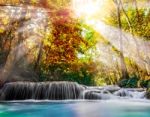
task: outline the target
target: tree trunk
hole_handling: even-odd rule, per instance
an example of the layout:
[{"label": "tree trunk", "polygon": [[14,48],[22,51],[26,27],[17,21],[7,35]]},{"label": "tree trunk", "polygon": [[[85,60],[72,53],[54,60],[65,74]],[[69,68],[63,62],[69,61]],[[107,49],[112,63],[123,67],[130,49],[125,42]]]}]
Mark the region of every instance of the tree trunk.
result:
[{"label": "tree trunk", "polygon": [[137,18],[137,20],[140,24],[140,16],[138,7],[137,2],[136,0],[133,0],[135,7]]},{"label": "tree trunk", "polygon": [[118,19],[117,18],[118,22],[118,27],[120,31],[119,34],[120,32],[119,36],[120,44],[120,52],[121,50],[120,57],[120,62],[121,66],[122,78],[125,79],[129,78],[128,71],[127,73],[127,68],[125,62],[123,52],[123,46],[122,33],[122,27],[121,20],[120,7],[120,2],[121,4],[120,0],[113,0],[115,4],[117,9],[117,13]]},{"label": "tree trunk", "polygon": [[34,69],[37,73],[39,71],[39,67],[40,61],[41,60],[43,51],[42,52],[43,46],[43,40],[40,45],[39,51],[38,54],[37,59],[35,63]]},{"label": "tree trunk", "polygon": [[[137,57],[141,59],[139,49],[140,46],[139,46],[137,41],[135,37],[133,36],[135,36],[134,33],[133,27],[131,22],[123,6],[122,0],[120,0],[121,7],[124,14],[126,18],[126,20],[130,29],[130,33],[132,34],[132,38],[133,38],[136,46],[137,56]],[[139,70],[139,68],[137,68],[138,73],[140,73]],[[138,8],[137,7],[137,9],[138,9]]]}]

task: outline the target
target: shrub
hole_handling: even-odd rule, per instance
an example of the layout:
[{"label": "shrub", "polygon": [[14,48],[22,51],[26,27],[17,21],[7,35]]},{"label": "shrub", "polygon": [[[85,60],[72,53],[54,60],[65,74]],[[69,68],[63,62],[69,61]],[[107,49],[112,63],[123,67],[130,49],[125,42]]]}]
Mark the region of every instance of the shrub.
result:
[{"label": "shrub", "polygon": [[129,88],[134,88],[138,87],[138,85],[139,77],[136,75],[135,74],[131,75],[128,79],[124,79],[120,80],[119,85],[120,87]]},{"label": "shrub", "polygon": [[150,80],[140,80],[140,86],[143,88],[150,88]]},{"label": "shrub", "polygon": [[[95,64],[91,62],[91,63],[74,64],[55,64],[49,65],[48,69],[43,69],[41,68],[39,77],[39,81],[72,81],[77,82],[81,84],[88,85],[95,85],[94,76],[96,75],[96,71],[94,67]],[[43,67],[45,68],[44,65]],[[92,67],[93,65],[93,69]]]}]

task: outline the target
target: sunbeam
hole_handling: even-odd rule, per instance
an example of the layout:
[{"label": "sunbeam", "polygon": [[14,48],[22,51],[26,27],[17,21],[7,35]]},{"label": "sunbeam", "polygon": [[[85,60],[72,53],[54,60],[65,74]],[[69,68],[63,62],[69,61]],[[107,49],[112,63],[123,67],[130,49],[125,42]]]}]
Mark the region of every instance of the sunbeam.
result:
[{"label": "sunbeam", "polygon": [[[83,73],[78,73],[75,77],[79,78],[78,82],[79,82],[85,79],[84,84],[88,78],[89,85],[91,82],[96,83],[95,78],[99,79],[104,77],[112,79],[108,84],[115,84],[123,77],[124,79],[132,77],[133,74],[135,78],[149,79],[150,71],[150,56],[149,27],[149,18],[150,10],[148,6],[150,2],[142,0],[142,1],[100,0],[60,0],[55,1],[51,0],[28,1],[24,2],[18,0],[17,2],[11,1],[0,3],[0,67],[1,79],[7,82],[13,75],[14,71],[17,72],[22,70],[28,68],[29,72],[32,71],[42,80],[58,80],[62,79],[73,80],[75,79],[70,79],[75,73],[80,71]],[[106,81],[102,84],[107,84],[107,80]],[[127,75],[124,78],[125,71]]]},{"label": "sunbeam", "polygon": [[[9,16],[9,21],[11,21],[4,25],[6,25],[5,28],[3,28],[1,27],[5,27],[2,25],[1,24],[0,29],[2,28],[3,30],[3,32],[9,30],[12,26],[13,28],[14,24],[11,25],[12,22],[16,21],[21,22],[21,24],[15,32],[15,35],[18,40],[23,40],[21,43],[17,44],[19,42],[15,42],[15,40],[12,44],[11,50],[8,56],[4,67],[2,68],[1,73],[0,79],[4,82],[7,80],[12,80],[10,79],[6,79],[11,75],[12,78],[13,72],[13,71],[17,71],[17,69],[18,69],[16,65],[18,61],[19,61],[27,55],[25,54],[30,54],[30,50],[35,49],[33,48],[38,48],[44,36],[48,31],[49,33],[49,28],[47,28],[48,23],[47,20],[47,13],[45,9],[29,6],[25,7],[21,7],[17,6],[18,7],[12,6],[3,6],[1,7],[0,8],[0,14],[3,15]],[[31,63],[32,60],[30,60],[26,63],[26,66]],[[15,15],[18,13],[20,15]],[[2,16],[1,16],[1,17],[5,18]],[[20,35],[22,36],[17,36]],[[3,10],[3,14],[2,12]],[[29,11],[29,15],[28,13]],[[34,55],[30,55],[32,56]],[[31,58],[33,57],[29,57]],[[23,62],[22,64],[24,64]]]},{"label": "sunbeam", "polygon": [[78,18],[79,17],[83,17],[81,16],[87,17],[91,17],[95,15],[96,15],[96,13],[100,12],[102,9],[104,2],[105,1],[99,0],[72,0],[72,6],[74,11]]},{"label": "sunbeam", "polygon": [[[123,45],[120,45],[120,41],[118,37],[119,37],[120,30],[114,27],[104,24],[103,22],[97,21],[96,25],[94,26],[95,30],[97,30],[104,38],[108,39],[108,41],[120,51],[120,46],[124,47],[123,48],[123,52],[122,52],[125,56],[130,58],[134,60],[138,65],[144,69],[146,64],[148,67],[148,71],[150,70],[149,67],[150,64],[149,63],[150,53],[149,55],[150,51],[150,42],[147,42],[142,39],[141,39],[137,37],[132,37],[134,36],[128,33],[122,32],[122,35]],[[139,47],[138,45],[139,54],[142,56],[138,56],[137,47],[136,42],[135,44],[135,40],[139,46],[139,43],[140,45]]]},{"label": "sunbeam", "polygon": [[[124,45],[120,45],[120,40],[119,37],[120,33],[120,29],[106,24],[101,20],[103,20],[103,16],[97,16],[95,17],[94,15],[99,13],[102,14],[102,7],[104,7],[106,0],[105,1],[101,1],[93,0],[94,1],[89,0],[85,0],[81,1],[73,0],[73,6],[74,10],[78,17],[83,17],[84,20],[86,24],[92,27],[109,42],[114,46],[117,50],[122,52],[125,57],[127,57],[135,62],[140,68],[145,69],[149,72],[150,72],[150,42],[144,41],[144,39],[142,39],[142,37],[133,36],[132,34],[124,32],[122,32],[122,36],[123,44]],[[119,59],[112,50],[109,46],[101,43],[100,43],[98,44],[97,45],[97,49],[100,54],[99,58],[96,58],[96,60],[98,60],[109,66],[113,66],[113,65],[112,61],[116,61],[117,65],[119,60]],[[144,3],[146,2],[142,2],[138,4],[142,7],[140,8],[147,8],[147,4]],[[129,8],[132,6],[129,6],[125,5],[125,8]],[[120,50],[120,46],[124,49]],[[130,1],[128,4],[129,5],[130,4],[131,5]],[[105,13],[107,14],[106,10]]]}]

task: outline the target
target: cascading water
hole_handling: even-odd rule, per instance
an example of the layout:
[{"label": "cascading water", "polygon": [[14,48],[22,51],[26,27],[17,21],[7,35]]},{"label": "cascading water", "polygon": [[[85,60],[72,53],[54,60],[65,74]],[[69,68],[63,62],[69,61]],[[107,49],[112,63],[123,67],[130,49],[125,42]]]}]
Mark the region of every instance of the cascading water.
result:
[{"label": "cascading water", "polygon": [[13,83],[9,83],[5,84],[3,88],[1,89],[0,100],[17,100],[34,99],[40,100],[44,99],[55,100],[72,99],[78,99],[80,94],[80,93],[86,88],[76,83],[70,82],[43,82],[39,83],[25,82],[15,82]]},{"label": "cascading water", "polygon": [[47,99],[48,100],[57,100],[76,99],[99,100],[118,99],[120,98],[133,99],[145,99],[146,93],[147,92],[143,89],[123,89],[115,86],[99,87],[88,87],[81,85],[77,84],[79,83],[69,82],[43,82],[39,83],[31,82],[13,82],[11,83],[6,83],[2,88],[0,91],[0,99],[1,101],[6,100],[26,100],[30,99],[43,100]]},{"label": "cascading water", "polygon": [[[95,88],[91,88],[84,90],[83,97],[85,99],[97,99],[95,100],[103,99],[101,100],[114,99],[124,98],[131,99],[145,99],[146,93],[145,89],[125,89],[114,86],[114,89],[113,86],[110,87],[108,86],[109,87],[98,88],[100,89]],[[111,89],[110,89],[111,87],[113,88]]]}]

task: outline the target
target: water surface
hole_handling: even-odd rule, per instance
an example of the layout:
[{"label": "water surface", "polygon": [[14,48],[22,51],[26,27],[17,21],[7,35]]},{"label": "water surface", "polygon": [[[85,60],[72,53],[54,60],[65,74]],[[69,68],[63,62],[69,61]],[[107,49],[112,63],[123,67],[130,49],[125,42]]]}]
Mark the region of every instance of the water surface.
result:
[{"label": "water surface", "polygon": [[80,101],[82,100],[74,101],[37,101],[31,100],[29,101],[21,101],[5,102],[1,102],[0,105],[0,117],[150,117],[150,102],[145,100],[144,101],[142,100],[113,100],[93,101]]}]

